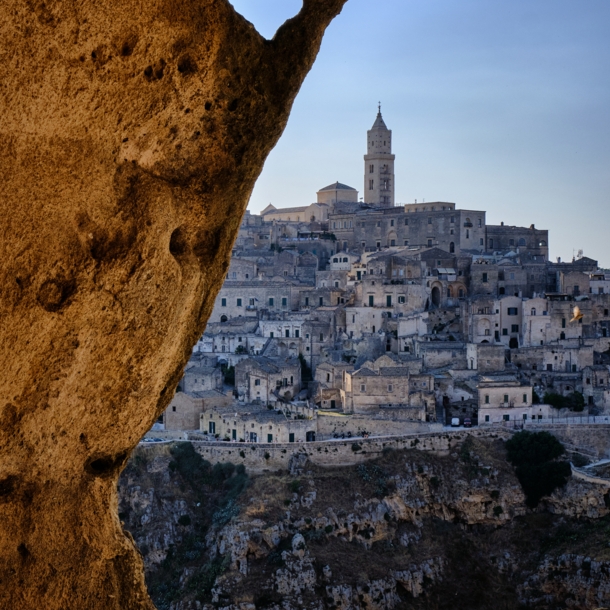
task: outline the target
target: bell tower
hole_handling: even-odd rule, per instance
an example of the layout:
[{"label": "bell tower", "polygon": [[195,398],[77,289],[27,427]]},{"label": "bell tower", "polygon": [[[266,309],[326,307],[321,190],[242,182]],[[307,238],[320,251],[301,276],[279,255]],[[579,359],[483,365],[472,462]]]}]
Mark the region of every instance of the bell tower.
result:
[{"label": "bell tower", "polygon": [[379,104],[377,117],[372,127],[367,133],[367,153],[364,157],[365,165],[364,188],[364,202],[377,207],[393,207],[395,203],[394,166],[395,155],[391,151],[391,142],[392,132],[386,126],[381,113],[381,105]]}]

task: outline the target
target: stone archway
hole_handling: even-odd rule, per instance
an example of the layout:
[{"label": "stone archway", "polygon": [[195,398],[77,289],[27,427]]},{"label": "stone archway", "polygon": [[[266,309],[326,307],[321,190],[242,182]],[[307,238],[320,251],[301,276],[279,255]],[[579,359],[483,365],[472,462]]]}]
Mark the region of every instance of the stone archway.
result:
[{"label": "stone archway", "polygon": [[437,286],[432,287],[431,296],[432,305],[435,307],[439,307],[441,302],[441,297],[440,288]]}]

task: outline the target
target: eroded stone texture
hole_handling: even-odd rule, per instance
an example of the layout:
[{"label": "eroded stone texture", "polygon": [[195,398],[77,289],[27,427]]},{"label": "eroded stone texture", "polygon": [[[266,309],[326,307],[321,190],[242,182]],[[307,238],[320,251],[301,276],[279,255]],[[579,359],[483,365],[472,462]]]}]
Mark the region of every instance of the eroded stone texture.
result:
[{"label": "eroded stone texture", "polygon": [[152,608],[144,587],[141,560],[116,517],[116,478],[132,448],[168,403],[194,342],[202,332],[228,264],[231,248],[247,200],[264,160],[284,129],[293,99],[318,50],[324,29],[346,0],[306,0],[299,15],[285,24],[272,41],[266,41],[223,0],[0,0],[0,194],[2,223],[0,292],[0,607],[17,609]]}]

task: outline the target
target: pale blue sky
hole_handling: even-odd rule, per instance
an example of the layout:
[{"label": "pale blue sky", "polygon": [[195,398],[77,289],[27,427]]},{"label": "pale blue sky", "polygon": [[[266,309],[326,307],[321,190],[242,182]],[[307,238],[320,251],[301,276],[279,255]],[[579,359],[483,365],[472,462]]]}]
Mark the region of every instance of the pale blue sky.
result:
[{"label": "pale blue sky", "polygon": [[[379,99],[384,118],[392,132],[396,161],[396,202],[449,200],[466,209],[486,209],[488,222],[549,228],[551,256],[567,259],[578,249],[610,268],[610,0],[350,0],[328,29],[318,58],[297,99],[286,131],[269,158],[252,195],[249,210],[258,212],[270,202],[279,207],[309,204],[319,188],[338,180],[362,191],[366,131],[373,124]],[[301,8],[300,0],[232,0],[233,5],[268,38],[277,27]]]}]

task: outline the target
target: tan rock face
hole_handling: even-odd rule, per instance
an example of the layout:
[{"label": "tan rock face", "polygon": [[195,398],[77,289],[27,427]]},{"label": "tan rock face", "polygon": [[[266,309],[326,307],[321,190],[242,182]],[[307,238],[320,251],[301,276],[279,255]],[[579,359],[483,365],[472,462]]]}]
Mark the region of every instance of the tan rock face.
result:
[{"label": "tan rock face", "polygon": [[240,219],[263,162],[283,130],[293,100],[316,55],[324,30],[346,0],[305,0],[301,13],[282,27],[272,42],[264,40],[225,0],[26,0],[0,1],[0,196],[2,224],[0,283],[0,608],[150,608],[139,557],[116,517],[116,479],[132,448],[169,402],[195,340],[202,331],[224,275]]}]

